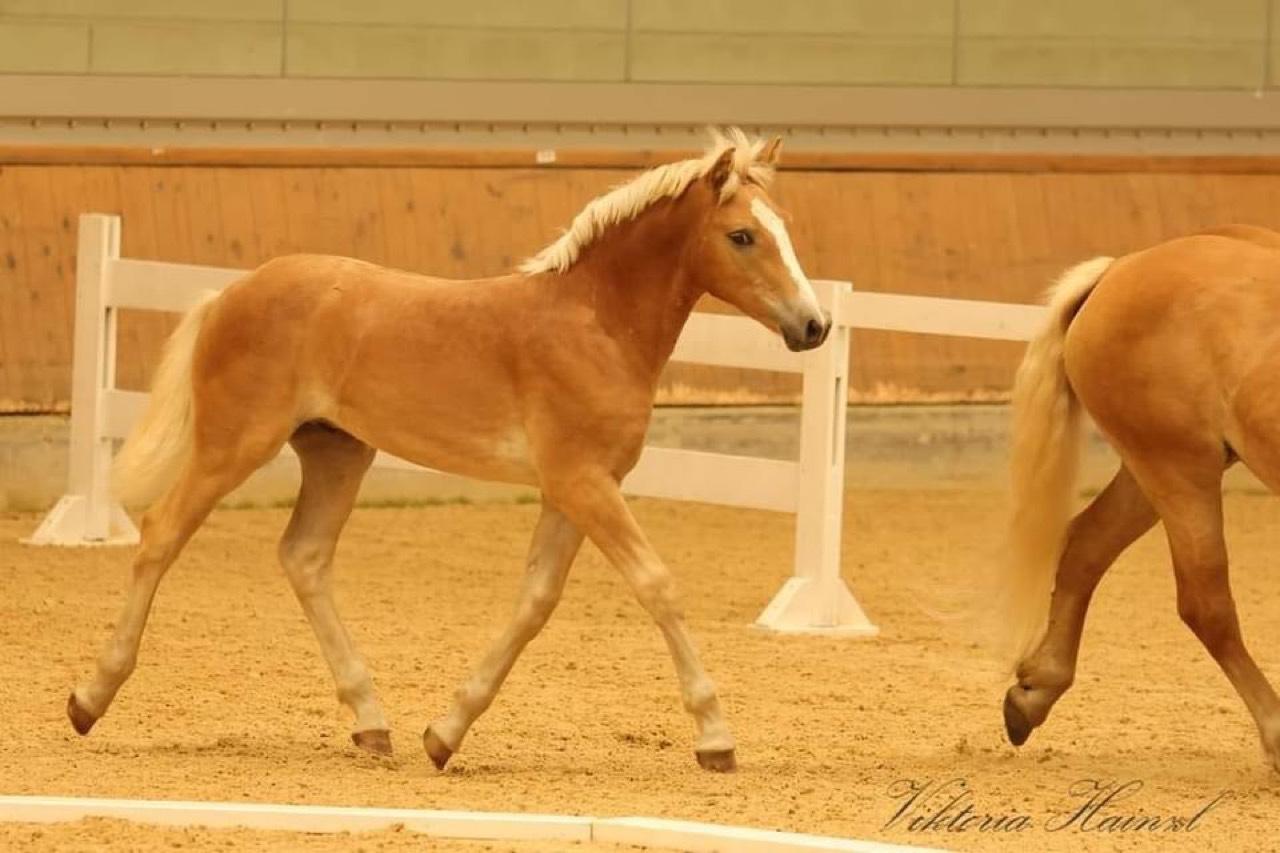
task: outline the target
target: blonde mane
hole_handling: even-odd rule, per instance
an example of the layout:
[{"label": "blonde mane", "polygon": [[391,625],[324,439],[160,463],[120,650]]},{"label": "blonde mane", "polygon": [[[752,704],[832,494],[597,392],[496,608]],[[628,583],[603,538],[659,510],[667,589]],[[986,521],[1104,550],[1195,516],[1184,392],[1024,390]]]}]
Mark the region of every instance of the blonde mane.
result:
[{"label": "blonde mane", "polygon": [[765,139],[749,139],[739,128],[731,128],[724,132],[711,130],[712,143],[702,157],[675,162],[654,168],[594,199],[583,208],[559,238],[519,266],[519,271],[528,274],[567,271],[576,261],[584,249],[598,239],[610,226],[632,220],[657,201],[680,196],[695,180],[704,176],[727,148],[734,148],[733,168],[720,193],[721,203],[731,197],[745,180],[764,186],[773,178],[773,167],[758,160],[765,147]]}]

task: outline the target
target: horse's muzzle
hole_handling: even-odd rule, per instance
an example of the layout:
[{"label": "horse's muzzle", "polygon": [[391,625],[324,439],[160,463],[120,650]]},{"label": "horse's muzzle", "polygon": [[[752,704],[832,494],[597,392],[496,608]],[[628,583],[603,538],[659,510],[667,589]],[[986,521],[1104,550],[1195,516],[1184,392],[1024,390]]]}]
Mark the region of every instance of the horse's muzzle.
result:
[{"label": "horse's muzzle", "polygon": [[832,323],[830,316],[824,310],[819,317],[810,316],[799,320],[793,324],[781,324],[782,335],[789,350],[797,352],[813,349],[821,345],[826,339],[830,331]]}]

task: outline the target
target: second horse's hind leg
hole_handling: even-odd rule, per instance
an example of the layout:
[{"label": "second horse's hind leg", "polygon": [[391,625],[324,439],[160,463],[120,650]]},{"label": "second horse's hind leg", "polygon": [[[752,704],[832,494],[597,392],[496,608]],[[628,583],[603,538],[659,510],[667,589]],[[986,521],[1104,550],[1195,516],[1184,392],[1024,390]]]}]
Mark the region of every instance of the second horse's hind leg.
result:
[{"label": "second horse's hind leg", "polygon": [[374,449],[339,430],[319,424],[308,424],[299,429],[290,440],[301,462],[302,485],[293,513],[279,546],[279,558],[316,637],[336,683],[338,699],[350,708],[356,718],[352,738],[355,744],[373,753],[389,755],[392,751],[388,724],[376,695],[368,669],[336,611],[332,591],[332,560],[339,535],[352,510],[362,479],[374,457]]},{"label": "second horse's hind leg", "polygon": [[[1199,571],[1178,567],[1178,558],[1175,552],[1175,567],[1178,571],[1179,609],[1188,625],[1194,630],[1223,669],[1255,719],[1263,745],[1276,769],[1280,771],[1280,698],[1245,648],[1228,584],[1224,550],[1220,567],[1211,560],[1204,560],[1209,568]],[[1280,378],[1275,367],[1280,361],[1280,347],[1273,347],[1271,351],[1238,387],[1231,412],[1238,431],[1236,451],[1245,465],[1276,494],[1280,494]]]},{"label": "second horse's hind leg", "polygon": [[1221,484],[1206,471],[1197,471],[1191,463],[1176,460],[1144,477],[1143,483],[1163,519],[1170,547],[1177,586],[1177,612],[1222,669],[1252,714],[1271,762],[1280,770],[1280,700],[1245,647],[1229,583],[1227,551],[1223,534]]},{"label": "second horse's hind leg", "polygon": [[1122,466],[1108,486],[1072,521],[1057,572],[1051,602],[1048,626],[1044,638],[1032,654],[1017,664],[1017,682],[1006,694],[1003,711],[1008,738],[1015,746],[1024,743],[1034,729],[1044,722],[1053,706],[1073,683],[1082,631],[1092,594],[1104,574],[1121,552],[1154,525],[1157,516],[1127,468]]}]

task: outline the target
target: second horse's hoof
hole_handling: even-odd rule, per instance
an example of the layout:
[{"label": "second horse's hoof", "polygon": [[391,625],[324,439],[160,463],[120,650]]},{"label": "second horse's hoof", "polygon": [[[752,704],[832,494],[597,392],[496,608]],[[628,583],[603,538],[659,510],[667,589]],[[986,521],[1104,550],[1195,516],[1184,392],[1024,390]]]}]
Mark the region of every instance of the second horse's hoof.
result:
[{"label": "second horse's hoof", "polygon": [[373,754],[381,756],[391,756],[393,752],[389,730],[381,729],[372,729],[352,733],[351,737],[354,744],[358,747]]},{"label": "second horse's hoof", "polygon": [[735,750],[731,748],[726,750],[713,750],[699,751],[695,753],[699,766],[706,770],[714,772],[733,772],[737,768]]},{"label": "second horse's hoof", "polygon": [[66,713],[73,727],[78,734],[83,736],[88,734],[98,719],[85,710],[77,700],[73,691],[67,699]]},{"label": "second horse's hoof", "polygon": [[423,742],[425,750],[437,770],[443,771],[453,754],[453,750],[449,747],[428,726],[423,735]]},{"label": "second horse's hoof", "polygon": [[1006,695],[1003,705],[1003,716],[1007,736],[1011,744],[1018,748],[1026,742],[1034,728],[1023,711],[1018,707],[1013,697],[1013,691],[1019,689],[1015,685]]}]

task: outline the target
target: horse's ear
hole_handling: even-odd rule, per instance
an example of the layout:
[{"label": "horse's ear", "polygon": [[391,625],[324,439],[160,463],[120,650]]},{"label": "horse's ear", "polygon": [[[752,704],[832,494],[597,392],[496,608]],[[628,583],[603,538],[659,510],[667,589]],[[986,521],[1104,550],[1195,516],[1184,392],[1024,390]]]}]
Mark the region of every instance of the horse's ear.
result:
[{"label": "horse's ear", "polygon": [[766,144],[759,157],[759,161],[766,166],[773,167],[779,162],[783,141],[781,136],[775,136]]},{"label": "horse's ear", "polygon": [[706,174],[706,178],[712,190],[718,194],[724,186],[732,173],[735,154],[735,149],[728,146],[718,157]]}]

